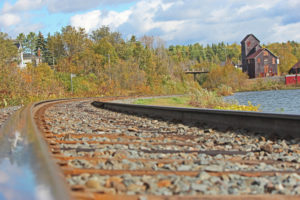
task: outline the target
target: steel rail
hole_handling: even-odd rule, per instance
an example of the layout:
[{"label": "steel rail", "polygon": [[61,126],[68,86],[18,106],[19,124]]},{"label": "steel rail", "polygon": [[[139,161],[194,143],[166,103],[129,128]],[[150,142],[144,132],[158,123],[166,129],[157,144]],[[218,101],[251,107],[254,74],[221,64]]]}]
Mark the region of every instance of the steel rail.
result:
[{"label": "steel rail", "polygon": [[58,167],[51,157],[47,146],[34,120],[34,115],[38,108],[46,103],[54,101],[45,101],[34,104],[30,104],[15,112],[7,121],[0,131],[0,173],[6,175],[5,181],[1,181],[0,198],[4,197],[4,199],[49,199],[53,200],[60,199],[71,199],[69,191],[67,186]]},{"label": "steel rail", "polygon": [[202,124],[206,124],[214,128],[225,129],[231,128],[234,129],[238,128],[258,132],[271,137],[275,136],[285,138],[300,138],[300,115],[267,113],[243,111],[231,111],[207,109],[184,108],[141,105],[94,101],[92,105],[96,107],[115,111],[148,116],[148,117],[161,118],[168,120],[176,120],[184,122],[193,122]]}]

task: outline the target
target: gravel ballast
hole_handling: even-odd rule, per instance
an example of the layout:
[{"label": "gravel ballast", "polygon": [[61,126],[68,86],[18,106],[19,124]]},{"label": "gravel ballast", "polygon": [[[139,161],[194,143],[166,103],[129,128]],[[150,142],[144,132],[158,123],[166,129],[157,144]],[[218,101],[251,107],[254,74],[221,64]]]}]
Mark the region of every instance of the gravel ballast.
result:
[{"label": "gravel ballast", "polygon": [[[267,138],[260,134],[243,130],[233,130],[219,131],[203,125],[191,124],[190,125],[163,121],[109,111],[93,107],[90,101],[84,102],[75,102],[59,104],[49,108],[45,113],[46,123],[51,133],[58,136],[58,140],[62,141],[58,146],[63,156],[74,157],[67,162],[67,166],[76,169],[113,170],[127,170],[128,172],[121,175],[108,176],[95,173],[85,173],[78,175],[67,175],[67,182],[71,185],[81,185],[89,190],[111,194],[189,195],[208,194],[212,195],[223,194],[279,194],[300,195],[300,154],[299,139],[279,139]],[[275,172],[271,175],[251,176],[234,172]],[[131,175],[129,171],[139,171],[141,170],[154,171],[156,175]],[[190,171],[196,172],[196,176],[191,176],[171,174],[164,174],[164,172],[175,172],[173,171],[186,172]],[[80,137],[72,137],[80,134],[85,134]]]}]

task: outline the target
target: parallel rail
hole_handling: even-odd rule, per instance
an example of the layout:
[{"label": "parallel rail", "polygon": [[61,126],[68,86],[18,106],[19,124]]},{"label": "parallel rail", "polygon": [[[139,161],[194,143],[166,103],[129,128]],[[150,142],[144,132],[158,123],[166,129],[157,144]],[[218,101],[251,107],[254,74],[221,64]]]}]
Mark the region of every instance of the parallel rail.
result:
[{"label": "parallel rail", "polygon": [[156,118],[162,118],[166,120],[176,120],[184,122],[192,122],[206,124],[214,128],[226,129],[230,128],[234,129],[239,128],[257,132],[266,135],[275,136],[285,138],[300,138],[300,115],[284,114],[276,114],[255,112],[237,111],[216,110],[210,109],[181,108],[173,107],[166,107],[142,105],[127,104],[108,102],[102,102],[96,101],[91,104],[97,107],[115,111],[141,115],[145,115]]}]

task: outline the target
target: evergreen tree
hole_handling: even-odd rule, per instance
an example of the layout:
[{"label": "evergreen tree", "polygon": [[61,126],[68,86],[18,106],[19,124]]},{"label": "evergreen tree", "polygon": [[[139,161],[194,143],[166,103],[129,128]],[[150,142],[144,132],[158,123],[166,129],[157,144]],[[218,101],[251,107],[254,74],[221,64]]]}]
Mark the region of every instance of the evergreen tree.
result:
[{"label": "evergreen tree", "polygon": [[36,41],[35,55],[41,60],[38,62],[45,62],[49,63],[50,57],[49,50],[45,47],[47,47],[47,43],[45,39],[44,38],[43,34],[40,32],[39,31]]},{"label": "evergreen tree", "polygon": [[24,46],[25,52],[30,54],[33,55],[34,55],[34,54],[36,47],[36,43],[37,37],[35,33],[34,32],[30,32],[26,37]]}]

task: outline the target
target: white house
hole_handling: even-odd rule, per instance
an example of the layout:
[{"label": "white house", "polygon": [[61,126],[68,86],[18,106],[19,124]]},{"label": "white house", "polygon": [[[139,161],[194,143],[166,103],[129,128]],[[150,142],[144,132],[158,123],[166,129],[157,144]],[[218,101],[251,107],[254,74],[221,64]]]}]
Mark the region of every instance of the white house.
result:
[{"label": "white house", "polygon": [[36,66],[39,62],[39,59],[35,56],[28,53],[24,53],[22,45],[20,42],[16,42],[15,44],[17,47],[19,52],[19,56],[18,60],[20,61],[19,66],[21,68],[27,67],[26,66],[26,64],[31,63],[35,64]]}]

